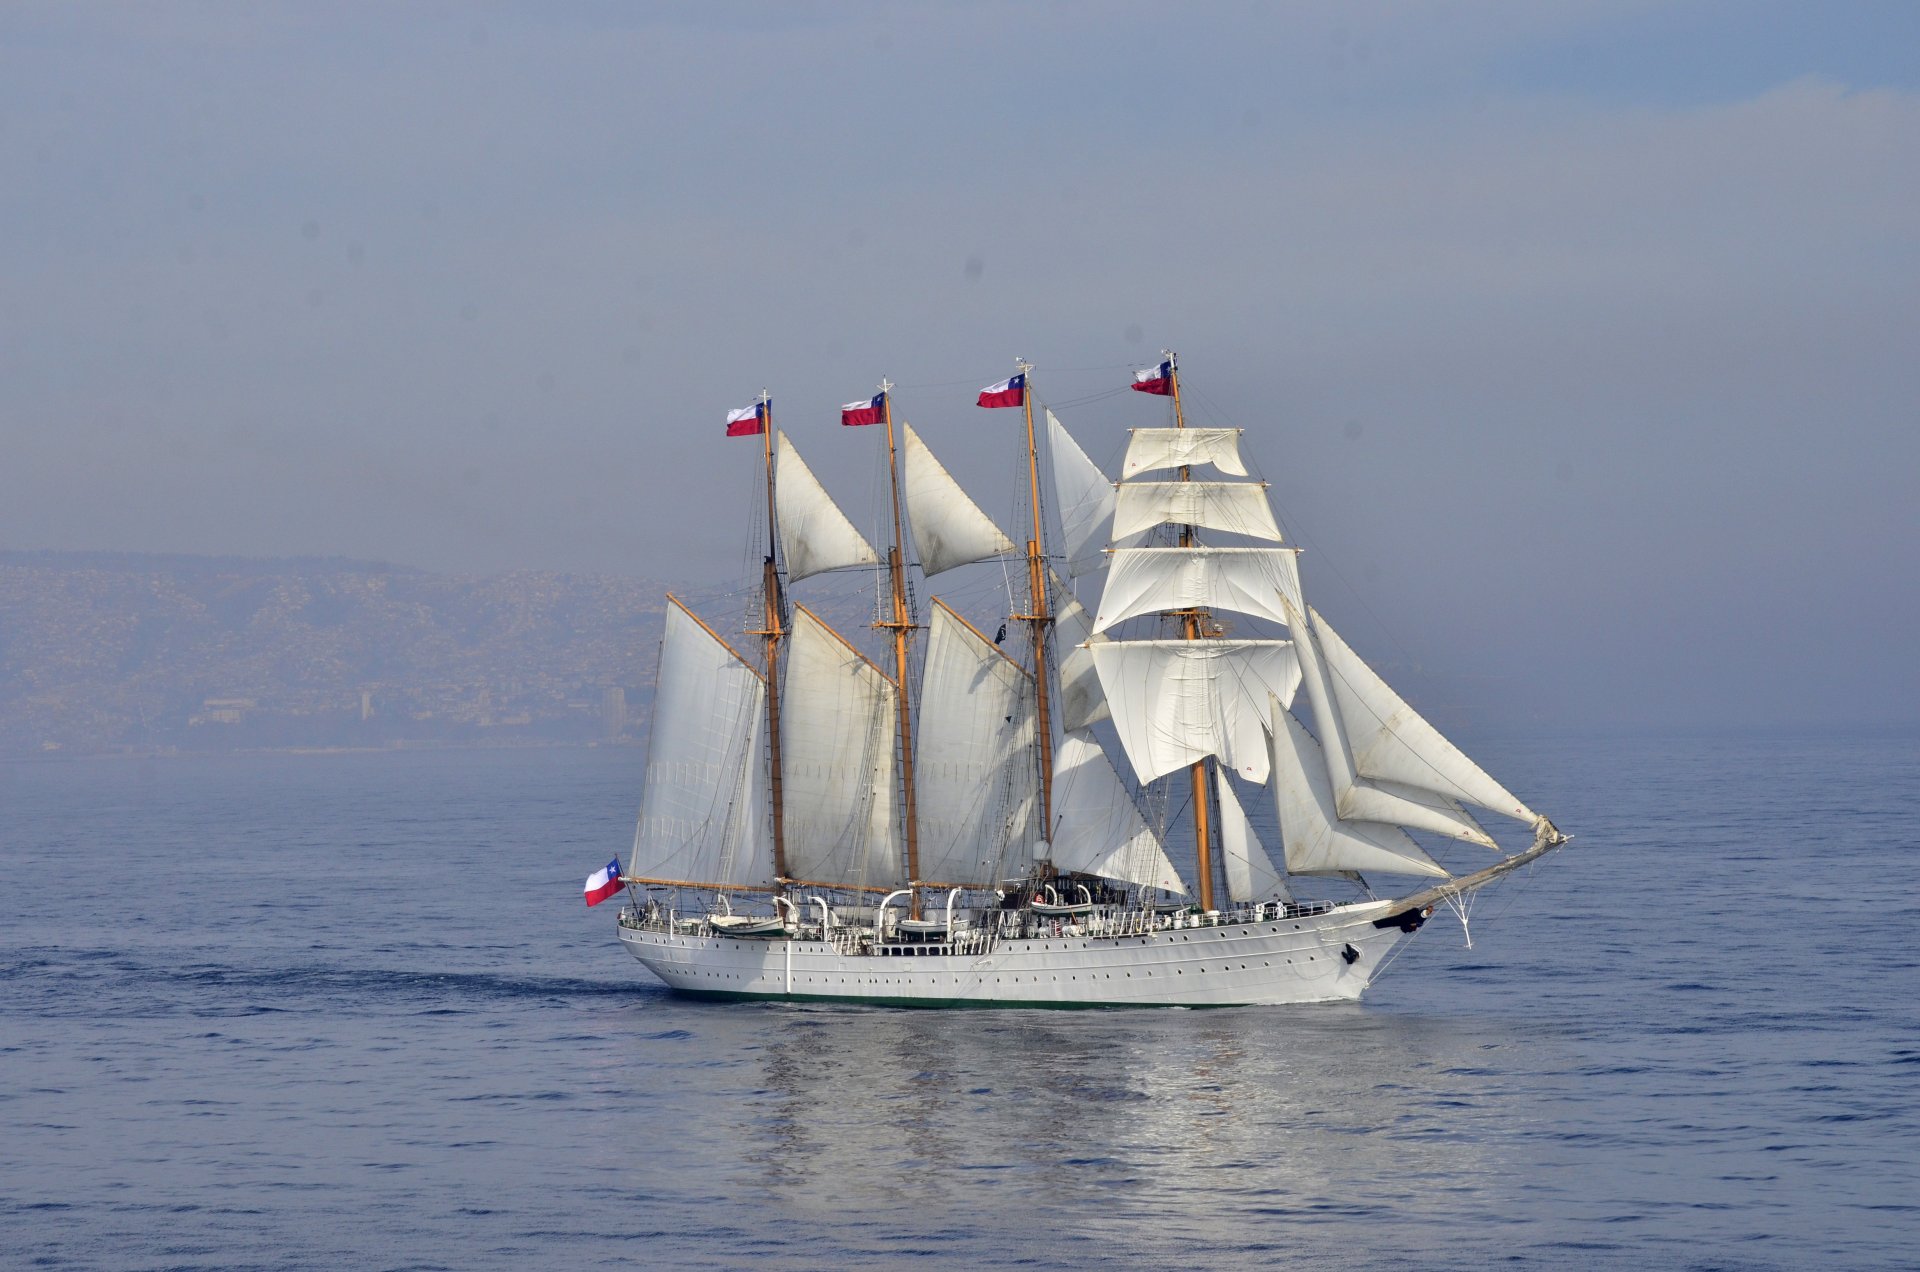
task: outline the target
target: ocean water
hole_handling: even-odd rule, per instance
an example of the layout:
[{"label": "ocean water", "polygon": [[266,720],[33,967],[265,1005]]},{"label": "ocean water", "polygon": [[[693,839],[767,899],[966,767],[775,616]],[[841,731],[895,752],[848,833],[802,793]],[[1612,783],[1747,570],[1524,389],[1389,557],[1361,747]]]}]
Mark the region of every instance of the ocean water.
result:
[{"label": "ocean water", "polygon": [[1124,1257],[1139,1266],[1872,1268],[1920,1265],[1920,736],[1880,735],[1508,738],[1475,749],[1579,839],[1475,906],[1472,949],[1443,911],[1360,1005],[1260,1010],[960,1013],[700,1003],[670,997],[615,945],[612,907],[583,908],[579,881],[630,839],[640,756],[624,749],[257,757],[0,764],[0,1268],[1084,1267]]}]

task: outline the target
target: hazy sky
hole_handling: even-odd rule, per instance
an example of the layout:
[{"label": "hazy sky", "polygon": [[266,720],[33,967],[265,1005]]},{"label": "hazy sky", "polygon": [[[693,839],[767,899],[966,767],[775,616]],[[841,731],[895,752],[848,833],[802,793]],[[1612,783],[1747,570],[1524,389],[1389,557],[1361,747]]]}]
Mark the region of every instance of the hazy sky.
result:
[{"label": "hazy sky", "polygon": [[782,423],[859,521],[871,516],[875,430],[839,430],[835,408],[891,375],[901,410],[991,510],[1005,514],[1019,413],[975,410],[973,391],[1031,358],[1037,387],[1103,461],[1162,404],[1130,394],[1089,403],[1169,345],[1180,350],[1198,421],[1243,425],[1289,525],[1303,532],[1310,592],[1367,652],[1416,658],[1432,692],[1532,721],[1920,721],[1920,407],[1920,4],[1528,3],[1450,4],[834,4],[216,5],[6,4],[0,16],[0,547],[349,554],[472,573],[531,566],[714,581],[739,571],[757,447],[720,436],[723,413],[769,387]]}]

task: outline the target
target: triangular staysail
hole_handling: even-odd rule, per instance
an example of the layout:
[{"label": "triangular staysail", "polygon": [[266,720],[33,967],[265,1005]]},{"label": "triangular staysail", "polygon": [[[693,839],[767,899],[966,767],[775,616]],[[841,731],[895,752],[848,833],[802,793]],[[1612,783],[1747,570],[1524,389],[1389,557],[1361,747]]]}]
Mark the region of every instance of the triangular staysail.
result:
[{"label": "triangular staysail", "polygon": [[839,508],[792,445],[783,431],[777,435],[775,476],[776,502],[781,544],[789,579],[797,581],[828,570],[877,563],[879,558],[872,547]]},{"label": "triangular staysail", "polygon": [[1445,797],[1420,788],[1363,778],[1357,771],[1329,673],[1320,654],[1319,643],[1302,615],[1295,611],[1289,615],[1302,672],[1302,681],[1316,720],[1337,815],[1344,820],[1378,822],[1430,832],[1496,849],[1497,845],[1460,805]]},{"label": "triangular staysail", "polygon": [[1050,838],[1051,860],[1056,868],[1183,894],[1186,890],[1160,843],[1146,824],[1104,751],[1089,735],[1077,732],[1065,734],[1055,756],[1054,824]]},{"label": "triangular staysail", "polygon": [[1113,517],[1116,493],[1112,482],[1077,444],[1050,409],[1046,413],[1052,471],[1063,538],[1063,549],[1070,575],[1077,577],[1098,568],[1104,562],[1102,552],[1107,536],[1103,533]]},{"label": "triangular staysail", "polygon": [[1289,874],[1338,875],[1352,872],[1412,874],[1446,878],[1448,873],[1398,827],[1375,822],[1342,820],[1337,814],[1321,746],[1277,699],[1270,701],[1272,785]]},{"label": "triangular staysail", "polygon": [[1273,900],[1292,901],[1292,896],[1282,873],[1276,869],[1253,829],[1224,769],[1216,769],[1215,774],[1221,818],[1221,847],[1230,900],[1243,903]]},{"label": "triangular staysail", "polygon": [[909,425],[905,425],[902,455],[906,512],[923,572],[930,577],[959,565],[988,560],[1017,550],[1014,543],[970,498]]},{"label": "triangular staysail", "polygon": [[1310,614],[1357,771],[1366,778],[1391,781],[1470,803],[1532,825],[1539,817],[1437,731],[1355,654],[1316,610]]}]

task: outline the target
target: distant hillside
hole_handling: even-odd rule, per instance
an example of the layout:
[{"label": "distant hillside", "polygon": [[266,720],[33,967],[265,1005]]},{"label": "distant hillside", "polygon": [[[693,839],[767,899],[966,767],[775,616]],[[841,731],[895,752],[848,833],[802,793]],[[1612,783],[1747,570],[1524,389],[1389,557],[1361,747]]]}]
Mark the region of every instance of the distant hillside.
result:
[{"label": "distant hillside", "polygon": [[115,553],[0,552],[0,753],[262,746],[378,745],[416,741],[549,741],[642,736],[663,614],[665,585],[637,579],[526,572],[489,577],[452,577],[391,565],[334,558],[256,559]]}]

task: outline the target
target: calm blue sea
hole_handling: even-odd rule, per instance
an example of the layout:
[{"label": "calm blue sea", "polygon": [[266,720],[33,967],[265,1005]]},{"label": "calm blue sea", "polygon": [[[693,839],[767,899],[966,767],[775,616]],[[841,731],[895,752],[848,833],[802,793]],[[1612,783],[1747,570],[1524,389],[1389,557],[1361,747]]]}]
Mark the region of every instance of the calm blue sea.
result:
[{"label": "calm blue sea", "polygon": [[276,756],[0,764],[0,1268],[1080,1267],[1128,1256],[1140,1266],[1869,1268],[1920,1264],[1920,736],[1505,738],[1474,749],[1579,840],[1474,909],[1473,948],[1439,915],[1362,1005],[1274,1010],[954,1013],[693,1003],[671,998],[614,944],[612,907],[584,910],[579,881],[630,839],[640,756],[630,749]]}]

